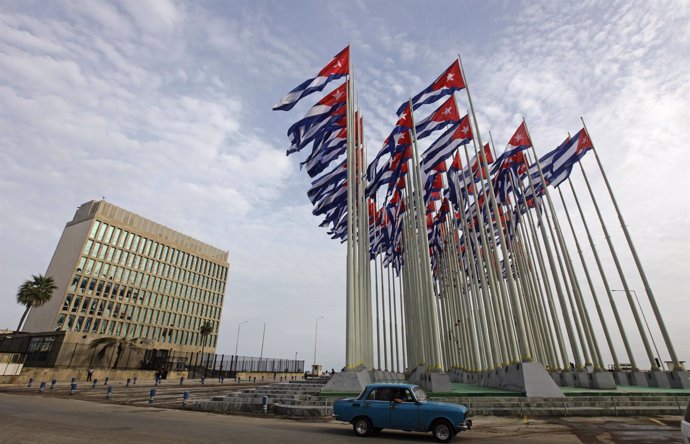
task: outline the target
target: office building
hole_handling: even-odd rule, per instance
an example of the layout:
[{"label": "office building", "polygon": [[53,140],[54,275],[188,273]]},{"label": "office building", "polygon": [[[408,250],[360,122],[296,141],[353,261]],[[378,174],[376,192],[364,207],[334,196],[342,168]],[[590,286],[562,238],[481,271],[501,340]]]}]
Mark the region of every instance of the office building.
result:
[{"label": "office building", "polygon": [[[215,353],[219,323],[224,300],[228,270],[228,253],[102,200],[83,203],[66,225],[45,275],[53,277],[58,288],[46,305],[31,310],[22,331],[28,332],[65,332],[65,341],[85,344],[99,337],[129,338],[136,341],[142,348],[164,350],[168,353],[189,353],[201,351]],[[206,321],[212,325],[212,332],[204,339],[198,331]],[[40,335],[31,346],[35,349],[51,349],[53,344],[41,344]],[[54,341],[58,336],[45,335],[44,341]]]}]

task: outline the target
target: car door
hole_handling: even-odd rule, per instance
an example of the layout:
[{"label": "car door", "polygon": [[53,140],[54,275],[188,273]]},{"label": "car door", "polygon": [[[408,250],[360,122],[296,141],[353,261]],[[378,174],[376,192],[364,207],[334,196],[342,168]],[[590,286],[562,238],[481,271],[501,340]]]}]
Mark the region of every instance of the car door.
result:
[{"label": "car door", "polygon": [[392,402],[390,406],[390,426],[391,428],[414,431],[419,429],[419,409],[420,407],[416,402],[409,389],[397,389],[401,391],[399,399],[402,402]]},{"label": "car door", "polygon": [[374,427],[381,428],[389,428],[390,424],[391,396],[390,389],[384,388],[378,388],[373,390],[372,390],[366,400],[364,400],[364,414],[369,417]]}]

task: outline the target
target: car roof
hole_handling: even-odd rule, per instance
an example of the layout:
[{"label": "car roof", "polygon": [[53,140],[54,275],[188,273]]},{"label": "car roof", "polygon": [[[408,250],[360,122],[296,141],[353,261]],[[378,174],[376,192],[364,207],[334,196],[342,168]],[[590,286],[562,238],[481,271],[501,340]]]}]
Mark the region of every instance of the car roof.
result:
[{"label": "car roof", "polygon": [[379,382],[381,383],[375,383],[369,384],[365,387],[368,389],[381,388],[406,388],[410,389],[417,386],[416,384],[404,383],[387,383]]}]

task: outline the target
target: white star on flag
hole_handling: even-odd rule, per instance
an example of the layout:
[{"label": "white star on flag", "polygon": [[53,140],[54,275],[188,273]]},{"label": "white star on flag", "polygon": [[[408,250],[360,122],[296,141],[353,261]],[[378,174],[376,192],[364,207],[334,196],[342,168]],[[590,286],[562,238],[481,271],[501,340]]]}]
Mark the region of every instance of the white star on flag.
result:
[{"label": "white star on flag", "polygon": [[443,113],[445,115],[449,115],[451,113],[452,109],[450,106],[444,110]]},{"label": "white star on flag", "polygon": [[447,77],[447,81],[452,81],[454,78],[454,74],[452,73],[448,73]]}]

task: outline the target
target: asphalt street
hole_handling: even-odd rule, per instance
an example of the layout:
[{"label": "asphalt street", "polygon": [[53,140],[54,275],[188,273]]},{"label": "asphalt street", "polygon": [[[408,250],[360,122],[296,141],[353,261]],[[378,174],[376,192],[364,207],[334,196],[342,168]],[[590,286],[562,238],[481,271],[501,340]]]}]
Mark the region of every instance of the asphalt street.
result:
[{"label": "asphalt street", "polygon": [[[353,435],[350,425],[333,421],[316,422],[233,415],[221,415],[170,409],[116,405],[35,395],[29,396],[2,393],[0,397],[0,443],[74,443],[89,442],[136,443],[141,442],[166,444],[200,442],[245,443],[358,443],[435,442],[430,434],[385,431],[378,435],[364,440]],[[453,442],[462,443],[600,443],[604,444],[629,443],[681,443],[678,418],[669,416],[656,418],[583,418],[521,419],[498,417],[476,417],[474,428],[457,436]]]}]

